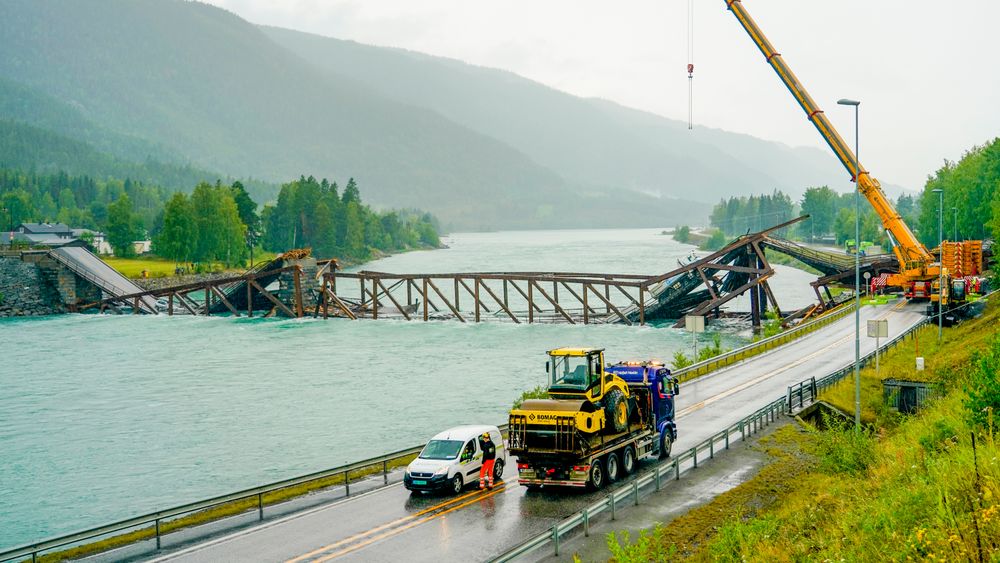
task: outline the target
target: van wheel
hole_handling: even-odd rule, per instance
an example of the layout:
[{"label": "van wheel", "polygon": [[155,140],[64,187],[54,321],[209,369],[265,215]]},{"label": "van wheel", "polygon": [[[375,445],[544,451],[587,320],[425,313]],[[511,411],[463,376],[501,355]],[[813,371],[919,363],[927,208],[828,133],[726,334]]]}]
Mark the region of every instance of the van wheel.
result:
[{"label": "van wheel", "polygon": [[659,459],[665,459],[670,456],[671,451],[672,447],[672,440],[670,435],[669,430],[665,430],[661,435],[659,446]]},{"label": "van wheel", "polygon": [[627,446],[622,454],[622,471],[623,476],[628,475],[634,472],[636,468],[636,456],[634,446]]},{"label": "van wheel", "polygon": [[451,482],[452,484],[452,489],[453,493],[458,494],[462,492],[464,485],[462,475],[459,473],[457,473]]},{"label": "van wheel", "polygon": [[504,461],[499,459],[494,462],[494,479],[499,480],[502,476],[504,468]]},{"label": "van wheel", "polygon": [[613,452],[609,454],[608,453],[606,461],[607,481],[610,483],[617,481],[621,475],[621,471],[618,454]]},{"label": "van wheel", "polygon": [[603,465],[602,460],[598,459],[593,461],[590,468],[588,482],[588,487],[592,490],[599,490],[606,484],[606,478]]}]

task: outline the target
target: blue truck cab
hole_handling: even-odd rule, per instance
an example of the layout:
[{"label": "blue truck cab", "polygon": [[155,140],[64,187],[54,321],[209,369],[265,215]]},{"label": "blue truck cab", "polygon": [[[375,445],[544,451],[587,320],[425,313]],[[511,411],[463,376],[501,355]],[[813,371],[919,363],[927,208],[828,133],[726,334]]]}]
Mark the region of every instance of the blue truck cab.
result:
[{"label": "blue truck cab", "polygon": [[631,386],[640,386],[648,388],[655,420],[655,428],[659,436],[657,444],[660,457],[665,457],[669,455],[672,444],[677,439],[677,432],[675,420],[675,398],[679,393],[679,384],[677,380],[663,363],[655,361],[625,361],[606,366],[605,371],[615,374]]}]

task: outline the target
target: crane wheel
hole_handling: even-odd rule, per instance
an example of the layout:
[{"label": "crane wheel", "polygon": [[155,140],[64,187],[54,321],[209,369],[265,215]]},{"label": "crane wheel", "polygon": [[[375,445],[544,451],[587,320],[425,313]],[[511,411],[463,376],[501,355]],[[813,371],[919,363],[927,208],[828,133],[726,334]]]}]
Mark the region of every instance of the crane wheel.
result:
[{"label": "crane wheel", "polygon": [[605,416],[613,430],[618,433],[625,432],[628,428],[628,407],[627,402],[621,390],[617,389],[613,389],[605,396]]}]

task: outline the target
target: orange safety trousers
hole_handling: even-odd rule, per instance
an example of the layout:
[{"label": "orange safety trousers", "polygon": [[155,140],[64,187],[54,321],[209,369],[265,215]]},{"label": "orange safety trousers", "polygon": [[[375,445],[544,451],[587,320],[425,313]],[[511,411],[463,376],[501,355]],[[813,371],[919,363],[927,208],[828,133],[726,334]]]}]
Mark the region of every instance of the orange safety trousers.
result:
[{"label": "orange safety trousers", "polygon": [[481,490],[484,486],[493,487],[494,483],[494,467],[495,459],[488,459],[484,460],[480,472],[479,484]]}]

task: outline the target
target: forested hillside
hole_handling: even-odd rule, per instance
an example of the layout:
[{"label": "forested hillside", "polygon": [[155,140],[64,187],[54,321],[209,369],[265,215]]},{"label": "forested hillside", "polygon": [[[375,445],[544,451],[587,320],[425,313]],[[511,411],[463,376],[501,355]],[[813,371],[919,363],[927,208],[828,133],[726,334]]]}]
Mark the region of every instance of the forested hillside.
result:
[{"label": "forested hillside", "polygon": [[[539,226],[562,227],[592,224],[604,216],[602,204],[616,198],[623,209],[641,207],[655,212],[633,220],[662,225],[659,217],[685,213],[704,214],[705,206],[661,201],[610,185],[571,190],[564,178],[526,157],[518,149],[453,123],[434,112],[388,100],[352,79],[325,74],[267,38],[257,27],[215,7],[176,0],[85,0],[69,3],[47,0],[13,0],[0,7],[0,75],[75,107],[85,119],[119,135],[147,139],[199,167],[235,176],[244,175],[275,181],[312,171],[317,176],[340,177],[355,175],[367,188],[372,202],[380,206],[431,208],[454,227],[483,229]],[[551,212],[570,198],[576,199],[566,212]]]}]

